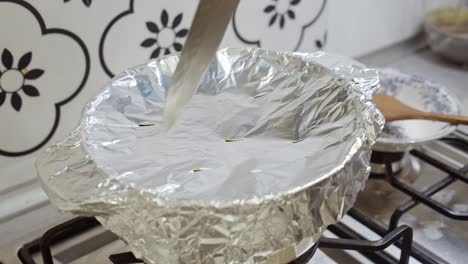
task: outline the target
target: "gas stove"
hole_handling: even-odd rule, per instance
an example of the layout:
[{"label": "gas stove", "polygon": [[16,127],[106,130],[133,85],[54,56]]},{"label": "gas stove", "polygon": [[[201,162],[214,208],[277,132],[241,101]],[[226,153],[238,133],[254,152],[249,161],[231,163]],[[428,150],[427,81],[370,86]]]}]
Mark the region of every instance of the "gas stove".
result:
[{"label": "gas stove", "polygon": [[[329,227],[320,241],[292,263],[462,263],[468,243],[467,223],[468,214],[468,129],[461,127],[447,138],[425,144],[409,152],[389,155],[385,153],[374,153],[373,172],[363,192],[359,195],[356,203],[340,223]],[[103,229],[94,218],[81,217],[75,218],[69,215],[60,215],[46,202],[32,210],[0,220],[0,262],[6,263],[141,263],[136,257],[130,253],[126,244],[113,234]],[[468,82],[468,69],[443,61],[430,51],[421,36],[410,40],[359,58],[359,60],[372,67],[393,67],[409,73],[414,73],[444,84],[461,100],[464,107],[468,107],[468,92],[465,86]],[[462,112],[468,113],[466,108]]]},{"label": "gas stove", "polygon": [[[403,171],[395,172],[392,167],[393,155],[383,158],[386,169],[384,174],[372,174],[365,189],[359,196],[355,205],[341,223],[329,227],[324,237],[310,249],[290,264],[310,263],[462,263],[464,250],[468,245],[468,235],[464,231],[468,224],[468,205],[464,203],[463,194],[468,182],[468,134],[461,131],[457,131],[451,135],[441,140],[429,143],[404,155],[416,161],[405,166],[418,166],[421,173],[410,182],[400,178]],[[128,251],[126,244],[108,231],[104,230],[94,218],[78,217],[49,229],[42,237],[22,245],[18,253],[19,259],[25,264],[46,263],[112,263],[117,264],[144,263]],[[340,252],[336,250],[353,250]]]},{"label": "gas stove", "polygon": [[[22,246],[18,252],[18,256],[22,262],[27,264],[44,263],[108,263],[119,264],[142,263],[144,262],[136,258],[127,248],[125,244],[109,231],[104,231],[95,218],[78,217],[57,226],[49,230],[39,239],[30,242]],[[320,260],[320,263],[333,263],[334,261],[326,255],[323,250],[332,249],[349,249],[362,251],[363,256],[380,263],[388,262],[393,263],[408,263],[411,246],[411,240],[412,230],[406,226],[401,226],[390,232],[377,241],[366,241],[349,227],[344,224],[337,224],[329,227],[327,233],[341,238],[323,238],[290,264],[302,264]],[[402,239],[401,245],[402,249],[401,255],[398,259],[382,251],[382,248],[386,248],[398,239]],[[75,239],[81,236],[80,243]],[[317,251],[318,246],[322,251]]]}]

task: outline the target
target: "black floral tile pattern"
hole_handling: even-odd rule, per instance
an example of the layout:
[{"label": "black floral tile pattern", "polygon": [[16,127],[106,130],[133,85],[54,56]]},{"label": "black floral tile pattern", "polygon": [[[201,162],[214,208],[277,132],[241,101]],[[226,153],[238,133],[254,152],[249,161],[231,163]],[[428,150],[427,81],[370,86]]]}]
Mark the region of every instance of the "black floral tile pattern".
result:
[{"label": "black floral tile pattern", "polygon": [[[169,54],[173,54],[182,50],[187,37],[188,36],[191,23],[198,5],[198,1],[189,0],[167,1],[142,1],[128,0],[128,9],[124,10],[109,21],[102,34],[99,43],[99,60],[103,70],[108,76],[113,77],[118,73],[126,69],[132,65],[136,65],[144,63],[151,59],[158,58]],[[122,34],[125,34],[125,38],[122,38]]]},{"label": "black floral tile pattern", "polygon": [[[0,41],[0,125],[2,129],[0,141],[0,156],[18,157],[27,155],[41,149],[53,137],[59,126],[61,119],[61,109],[79,94],[87,82],[90,71],[90,58],[88,50],[84,42],[74,33],[62,28],[56,27],[48,28],[40,12],[31,3],[36,1],[8,0],[0,0],[0,16],[8,18],[8,23],[0,23],[1,32],[13,32],[3,37],[5,41]],[[24,44],[29,44],[28,50],[23,50]],[[73,59],[73,63],[66,62]],[[17,27],[13,25],[22,25]]]},{"label": "black floral tile pattern", "polygon": [[328,33],[326,30],[325,32],[322,39],[317,39],[315,42],[315,46],[320,50],[324,48],[325,45],[326,47],[327,41]]},{"label": "black floral tile pattern", "polygon": [[10,51],[5,48],[2,53],[1,58],[2,63],[6,70],[0,73],[0,108],[4,105],[7,95],[9,95],[11,105],[15,110],[19,112],[22,106],[22,99],[18,91],[23,91],[27,96],[34,97],[38,97],[40,94],[37,88],[30,84],[26,83],[26,81],[38,79],[40,77],[44,74],[44,70],[37,68],[31,70],[27,68],[30,64],[32,59],[32,53],[30,52],[26,53],[20,58],[16,67],[14,65],[14,58]]},{"label": "black floral tile pattern", "polygon": [[159,57],[163,50],[165,55],[171,54],[171,50],[178,52],[182,50],[183,46],[178,40],[186,37],[188,33],[188,29],[183,28],[181,29],[177,29],[181,22],[183,18],[183,14],[181,13],[176,16],[169,26],[169,15],[167,11],[163,10],[161,14],[159,27],[158,23],[150,21],[146,22],[146,26],[149,32],[154,34],[153,36],[144,40],[141,44],[142,47],[149,48],[154,46],[156,47],[152,52],[150,56],[151,59]]},{"label": "black floral tile pattern", "polygon": [[[232,18],[232,27],[237,38],[242,42],[247,45],[276,50],[287,50],[298,51],[301,47],[307,50],[325,48],[327,40],[324,36],[326,30],[326,13],[328,0],[260,0],[256,1],[241,1]],[[303,46],[303,39],[312,39],[311,41]],[[258,13],[255,23],[248,22]],[[308,36],[305,38],[306,32]]]},{"label": "black floral tile pattern", "polygon": [[[85,6],[90,7],[92,3],[92,0],[82,0],[82,2]],[[64,0],[64,3],[70,2],[72,0]]]},{"label": "black floral tile pattern", "polygon": [[300,0],[290,0],[287,7],[282,6],[278,0],[271,0],[274,2],[273,3],[265,7],[264,12],[264,13],[268,14],[272,14],[268,24],[270,27],[273,26],[277,20],[280,28],[281,29],[283,29],[287,18],[291,19],[295,19],[295,13],[293,9],[292,8],[300,3]]}]

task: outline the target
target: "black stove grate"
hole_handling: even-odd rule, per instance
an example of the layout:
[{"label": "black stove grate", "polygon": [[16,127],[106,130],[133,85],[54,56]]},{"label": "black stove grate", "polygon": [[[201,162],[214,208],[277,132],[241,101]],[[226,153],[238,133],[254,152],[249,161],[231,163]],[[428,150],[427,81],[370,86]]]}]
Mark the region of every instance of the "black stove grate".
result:
[{"label": "black stove grate", "polygon": [[[468,213],[454,210],[446,206],[431,198],[431,196],[442,190],[457,180],[468,184],[468,178],[466,175],[468,172],[468,163],[461,168],[456,168],[440,161],[435,157],[429,154],[419,150],[411,150],[410,154],[422,161],[427,163],[447,174],[446,177],[430,186],[425,191],[419,191],[397,179],[397,174],[393,171],[391,163],[394,161],[390,155],[387,160],[383,160],[386,170],[385,175],[371,175],[375,178],[380,178],[385,180],[396,189],[411,197],[411,198],[396,208],[391,217],[388,227],[383,227],[375,220],[353,209],[348,212],[349,215],[378,234],[381,235],[385,234],[390,230],[396,229],[402,216],[416,206],[422,204],[447,217],[452,219],[465,221],[468,220]],[[447,143],[467,153],[468,153],[468,135],[459,131],[457,131],[446,138],[441,140]],[[431,255],[420,247],[413,245],[411,252],[412,257],[425,264],[436,264],[440,262],[429,255]],[[403,247],[398,240],[395,244],[399,247]]]},{"label": "black stove grate", "polygon": [[[356,250],[369,259],[377,263],[396,263],[407,264],[411,255],[412,229],[406,226],[401,226],[383,236],[382,239],[375,241],[368,241],[362,236],[343,224],[337,224],[329,227],[329,230],[339,238],[323,238],[302,255],[288,264],[305,264],[312,258],[317,248],[331,248],[347,250]],[[33,258],[35,254],[40,253],[44,264],[54,264],[51,249],[53,245],[61,242],[81,233],[84,233],[100,224],[95,218],[87,217],[78,217],[57,226],[47,231],[42,237],[22,246],[18,252],[18,256],[23,264],[37,264]],[[144,263],[129,252],[114,254],[108,257],[113,264]],[[382,250],[398,241],[401,246],[401,257],[397,259]]]},{"label": "black stove grate", "polygon": [[33,258],[34,254],[40,252],[44,264],[53,264],[53,260],[51,250],[51,246],[65,240],[86,232],[87,231],[101,224],[94,218],[88,217],[77,217],[75,218],[49,229],[42,237],[34,240],[24,245],[19,249],[18,254],[19,259],[21,260],[23,264],[36,264]]},{"label": "black stove grate", "polygon": [[[468,213],[459,212],[445,206],[430,197],[456,181],[468,183],[468,177],[464,174],[468,173],[468,164],[461,169],[452,167],[438,160],[429,154],[418,150],[412,150],[410,154],[446,173],[448,175],[423,191],[419,191],[397,179],[396,174],[392,169],[392,156],[382,162],[386,165],[386,174],[372,175],[387,181],[396,189],[412,197],[396,209],[391,217],[389,227],[384,227],[370,217],[352,209],[347,213],[352,217],[382,237],[379,241],[368,241],[362,236],[340,222],[327,229],[340,238],[323,238],[310,249],[290,264],[300,264],[307,263],[313,256],[317,248],[328,248],[356,250],[370,260],[377,263],[408,263],[410,255],[422,263],[435,264],[439,262],[434,259],[424,249],[412,244],[412,229],[406,226],[398,226],[401,217],[417,205],[422,204],[447,217],[458,220],[468,220]],[[53,264],[51,246],[76,235],[84,232],[99,225],[95,218],[78,217],[48,230],[42,237],[24,245],[18,252],[18,256],[23,264],[36,264],[32,256],[40,252],[44,264]],[[468,135],[458,131],[442,140],[468,153]],[[109,256],[110,261],[115,264],[144,263],[129,252],[124,252]],[[394,244],[402,250],[399,260],[382,250],[392,244]]]}]

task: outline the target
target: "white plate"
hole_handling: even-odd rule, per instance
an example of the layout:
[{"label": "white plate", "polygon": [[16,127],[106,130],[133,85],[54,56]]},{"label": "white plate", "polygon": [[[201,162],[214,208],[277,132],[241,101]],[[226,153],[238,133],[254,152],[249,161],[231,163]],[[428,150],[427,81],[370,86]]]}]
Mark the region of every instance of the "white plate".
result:
[{"label": "white plate", "polygon": [[[422,77],[403,73],[398,70],[386,68],[387,69],[379,69],[379,74],[381,87],[378,92],[396,97],[400,101],[410,106],[419,110],[439,113],[452,114],[461,114],[460,104],[456,98],[442,85],[428,80]],[[404,151],[422,143],[440,138],[454,131],[457,126],[442,122],[422,120],[405,120],[401,121],[387,122],[373,149],[378,151],[395,152]]]}]

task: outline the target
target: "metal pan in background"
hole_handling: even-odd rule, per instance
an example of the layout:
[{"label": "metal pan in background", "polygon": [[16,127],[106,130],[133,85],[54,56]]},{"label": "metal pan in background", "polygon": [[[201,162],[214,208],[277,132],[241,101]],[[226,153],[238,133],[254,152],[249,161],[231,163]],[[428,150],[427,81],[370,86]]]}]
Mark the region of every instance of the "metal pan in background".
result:
[{"label": "metal pan in background", "polygon": [[435,10],[427,15],[425,19],[424,26],[426,32],[428,43],[433,51],[452,61],[462,63],[468,63],[468,7],[460,7],[458,8],[444,8]]}]

